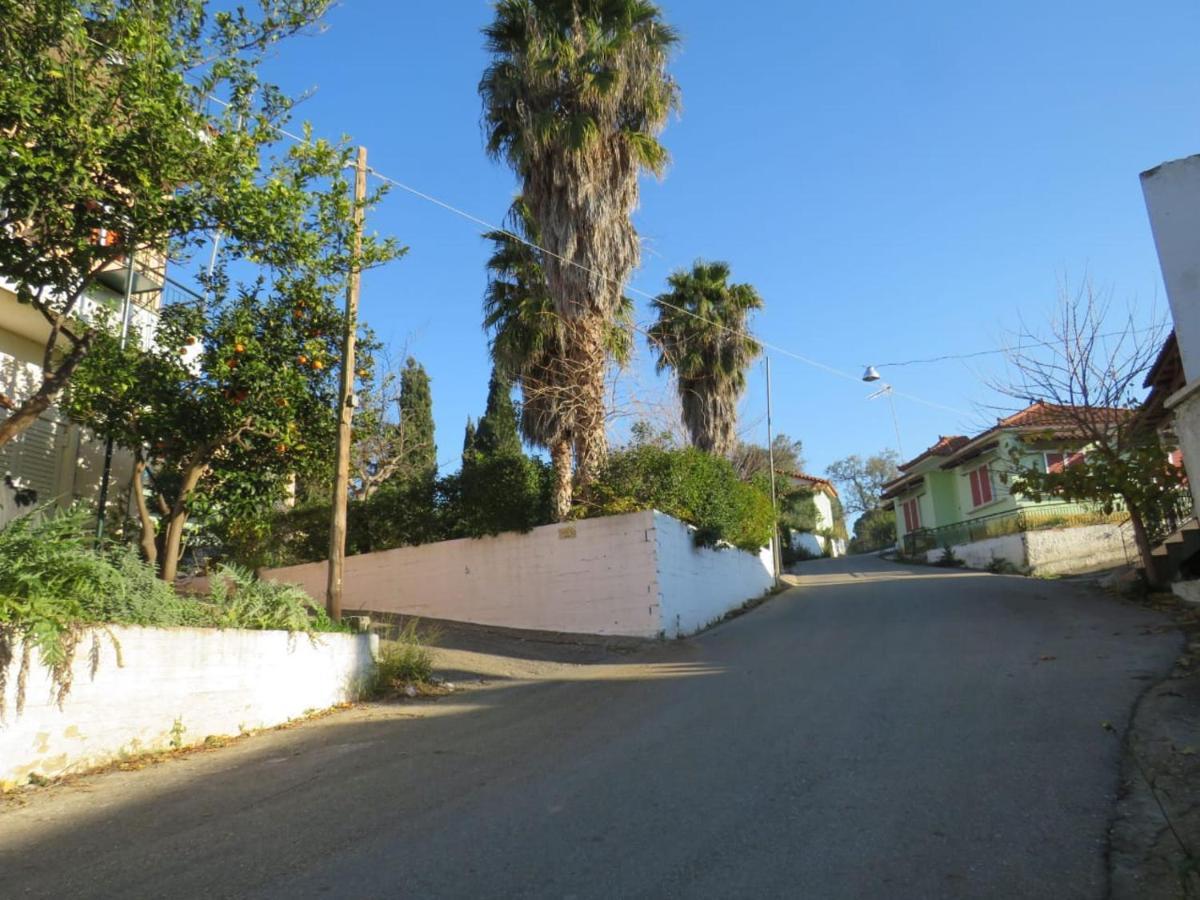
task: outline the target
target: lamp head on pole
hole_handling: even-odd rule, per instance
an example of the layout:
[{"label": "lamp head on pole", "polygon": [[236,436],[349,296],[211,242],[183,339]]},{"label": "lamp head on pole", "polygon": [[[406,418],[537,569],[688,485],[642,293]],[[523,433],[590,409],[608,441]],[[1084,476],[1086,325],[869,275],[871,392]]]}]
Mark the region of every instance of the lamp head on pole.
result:
[{"label": "lamp head on pole", "polygon": [[880,380],[881,377],[875,367],[868,365],[865,370],[862,379],[865,382],[872,382]]}]

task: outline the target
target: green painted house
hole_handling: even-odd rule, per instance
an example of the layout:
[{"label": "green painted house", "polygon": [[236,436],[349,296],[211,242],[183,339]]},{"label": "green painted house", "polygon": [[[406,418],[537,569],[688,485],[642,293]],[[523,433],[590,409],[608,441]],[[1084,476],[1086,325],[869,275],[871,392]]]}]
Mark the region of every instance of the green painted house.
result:
[{"label": "green painted house", "polygon": [[[900,466],[901,475],[884,487],[883,502],[896,510],[897,544],[910,555],[947,546],[961,545],[1038,528],[1095,523],[1097,510],[1084,505],[1050,501],[1039,503],[1010,491],[1008,484],[1016,461],[1022,467],[1034,466],[1046,470],[1071,464],[1083,457],[1086,442],[1064,407],[1038,401],[973,437],[961,435],[944,436],[918,456]],[[1112,416],[1127,414],[1120,410],[1110,410]]]}]

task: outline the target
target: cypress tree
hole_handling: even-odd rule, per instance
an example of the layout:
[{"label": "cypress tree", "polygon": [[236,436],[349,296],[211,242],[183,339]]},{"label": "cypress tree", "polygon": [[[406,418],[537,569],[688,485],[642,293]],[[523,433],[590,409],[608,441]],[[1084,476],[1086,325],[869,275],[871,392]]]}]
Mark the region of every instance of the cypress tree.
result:
[{"label": "cypress tree", "polygon": [[493,368],[489,386],[486,412],[479,422],[474,444],[481,454],[492,456],[522,454],[522,447],[517,425],[518,419],[516,406],[512,398],[512,386],[510,381]]},{"label": "cypress tree", "polygon": [[405,468],[414,475],[435,475],[437,468],[437,453],[434,434],[430,380],[422,365],[409,356],[401,373],[400,412],[400,425],[404,441]]},{"label": "cypress tree", "polygon": [[466,425],[463,446],[462,459],[464,466],[470,463],[475,457],[477,451],[476,442],[476,427],[471,417],[468,417]]}]

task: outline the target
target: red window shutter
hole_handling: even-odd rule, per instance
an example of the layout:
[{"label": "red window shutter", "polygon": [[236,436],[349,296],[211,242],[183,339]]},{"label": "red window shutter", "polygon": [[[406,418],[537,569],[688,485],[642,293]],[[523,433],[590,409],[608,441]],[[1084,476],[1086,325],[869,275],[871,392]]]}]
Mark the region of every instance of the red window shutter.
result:
[{"label": "red window shutter", "polygon": [[969,474],[973,507],[981,505],[981,494],[979,480],[979,474],[978,470],[972,470]]},{"label": "red window shutter", "polygon": [[1070,454],[1066,459],[1064,465],[1067,466],[1073,466],[1083,461],[1084,457],[1084,451],[1077,451]]},{"label": "red window shutter", "polygon": [[904,519],[905,531],[906,533],[912,531],[912,526],[910,506],[909,502],[905,501],[902,505],[902,510]]},{"label": "red window shutter", "polygon": [[912,518],[915,530],[921,527],[919,502],[919,498],[915,498],[910,501],[912,505]]},{"label": "red window shutter", "polygon": [[978,471],[978,480],[982,503],[988,503],[993,499],[990,475],[988,465],[983,465]]}]

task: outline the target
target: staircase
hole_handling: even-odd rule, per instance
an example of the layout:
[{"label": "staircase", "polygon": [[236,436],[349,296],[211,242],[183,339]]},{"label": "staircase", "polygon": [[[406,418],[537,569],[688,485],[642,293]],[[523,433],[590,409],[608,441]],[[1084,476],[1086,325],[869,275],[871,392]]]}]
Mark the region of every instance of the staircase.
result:
[{"label": "staircase", "polygon": [[1152,551],[1156,571],[1160,581],[1164,584],[1174,580],[1179,573],[1182,565],[1193,556],[1200,552],[1200,522],[1194,516],[1155,546]]}]

